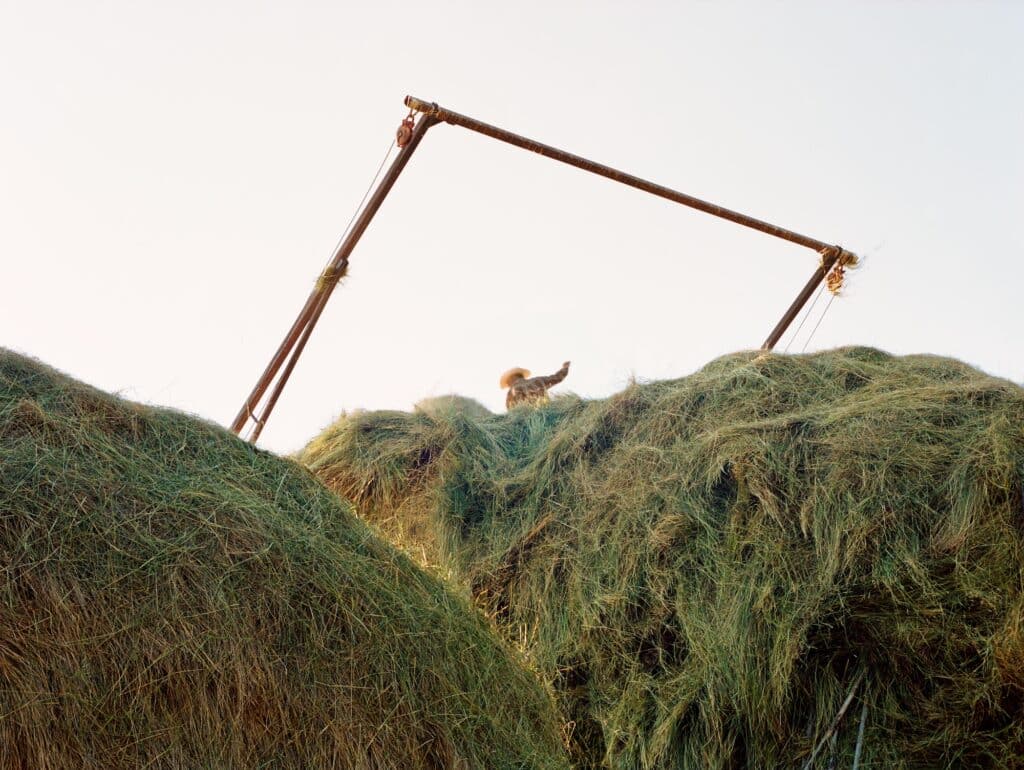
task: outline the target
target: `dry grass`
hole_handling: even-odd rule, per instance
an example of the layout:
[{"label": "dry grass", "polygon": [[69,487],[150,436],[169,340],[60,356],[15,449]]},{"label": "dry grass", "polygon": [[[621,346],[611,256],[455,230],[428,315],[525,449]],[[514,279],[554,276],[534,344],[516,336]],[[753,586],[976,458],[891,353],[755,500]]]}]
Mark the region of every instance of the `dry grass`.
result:
[{"label": "dry grass", "polygon": [[40,770],[71,768],[564,768],[566,764],[552,705],[535,679],[494,636],[476,612],[378,538],[302,467],[246,445],[223,430],[178,413],[133,405],[90,389],[26,358],[0,350],[0,767]]},{"label": "dry grass", "polygon": [[956,362],[927,356],[896,358],[872,349],[853,348],[800,357],[743,353],[728,356],[681,380],[634,385],[607,400],[586,402],[571,396],[505,415],[364,413],[344,418],[311,443],[301,459],[329,485],[346,493],[370,521],[415,514],[430,531],[426,560],[454,573],[509,638],[519,643],[557,692],[579,766],[621,768],[794,767],[809,757],[861,675],[851,708],[816,766],[851,767],[862,704],[867,704],[862,768],[1017,767],[1024,765],[1024,390]]}]

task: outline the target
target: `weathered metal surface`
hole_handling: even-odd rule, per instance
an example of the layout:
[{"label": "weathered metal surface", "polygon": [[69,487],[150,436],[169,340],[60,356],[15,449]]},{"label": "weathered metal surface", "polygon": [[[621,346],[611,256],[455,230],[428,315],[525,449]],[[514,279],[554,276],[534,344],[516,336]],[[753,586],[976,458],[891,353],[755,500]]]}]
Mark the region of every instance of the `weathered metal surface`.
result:
[{"label": "weathered metal surface", "polygon": [[810,279],[801,291],[762,345],[762,350],[770,350],[774,347],[811,296],[825,278],[843,250],[838,247],[830,247],[823,252],[821,262]]},{"label": "weathered metal surface", "polygon": [[564,151],[460,114],[412,96],[407,96],[405,100],[406,106],[444,122],[460,126],[496,139],[658,196],[759,231],[821,252],[832,245],[818,240],[654,183],[616,169]]},{"label": "weathered metal surface", "polygon": [[[326,277],[339,275],[350,254],[428,129],[439,121],[463,127],[498,140],[735,223],[814,250],[821,254],[821,264],[764,343],[763,349],[772,349],[812,294],[842,255],[850,255],[841,248],[706,201],[477,120],[408,95],[404,102],[412,111],[399,128],[396,139],[400,152],[358,218],[349,234],[339,246],[299,315],[233,422],[231,428],[237,434],[250,418],[255,421],[253,441],[259,436],[337,282]],[[276,376],[278,381],[258,418],[255,410]],[[422,113],[419,121],[412,127],[412,112]]]},{"label": "weathered metal surface", "polygon": [[411,113],[402,122],[396,132],[396,143],[399,148],[403,148],[408,145],[412,138],[414,127],[414,119]]},{"label": "weathered metal surface", "polygon": [[[289,356],[280,375],[277,379],[260,415],[256,420],[250,439],[253,444],[257,441],[295,367],[314,328],[327,303],[328,292],[321,292],[320,299],[311,316],[309,321],[305,326]],[[347,265],[347,258],[341,266],[342,271]]]},{"label": "weathered metal surface", "polygon": [[[319,316],[317,308],[328,299],[336,285],[336,281],[320,281],[308,298],[299,315],[232,423],[231,429],[237,434],[251,417],[270,384],[308,325],[315,324]],[[348,235],[339,246],[326,269],[324,274],[337,274],[341,266],[348,258],[427,131],[437,120],[425,114],[418,122],[409,143],[399,153],[375,190]],[[265,412],[256,422],[265,423],[269,414]]]}]

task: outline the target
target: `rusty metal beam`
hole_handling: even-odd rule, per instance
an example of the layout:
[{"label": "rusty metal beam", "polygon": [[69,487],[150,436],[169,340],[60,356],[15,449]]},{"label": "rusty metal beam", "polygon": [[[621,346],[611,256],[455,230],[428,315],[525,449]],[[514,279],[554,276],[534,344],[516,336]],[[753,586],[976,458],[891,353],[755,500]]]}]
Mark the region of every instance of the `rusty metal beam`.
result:
[{"label": "rusty metal beam", "polygon": [[582,157],[536,141],[455,112],[413,96],[407,96],[404,103],[412,109],[433,117],[437,120],[459,126],[586,171],[778,238],[812,249],[821,255],[821,263],[810,280],[773,330],[764,344],[763,349],[772,349],[816,288],[826,276],[840,255],[844,253],[842,248],[717,205]]},{"label": "rusty metal beam", "polygon": [[[428,129],[437,122],[450,123],[666,199],[735,223],[814,250],[821,254],[821,263],[810,280],[773,330],[762,349],[772,349],[814,291],[842,255],[852,256],[841,248],[706,201],[477,120],[408,95],[404,102],[410,109],[421,114],[409,141],[400,151],[350,231],[338,248],[297,318],[234,420],[231,429],[238,434],[249,419],[255,421],[253,441],[259,436],[335,286],[342,267],[347,266],[349,256]],[[260,415],[254,412],[276,377],[277,382]]]},{"label": "rusty metal beam", "polygon": [[[255,445],[297,363],[319,318],[327,304],[327,294],[321,294],[319,301],[290,354],[254,426],[249,440]],[[342,262],[341,270],[345,270],[347,266],[347,259]]]},{"label": "rusty metal beam", "polygon": [[844,250],[838,247],[831,247],[822,253],[821,262],[810,279],[801,291],[762,345],[762,350],[770,350],[774,347],[811,296],[828,274]]},{"label": "rusty metal beam", "polygon": [[259,425],[265,423],[269,414],[266,410],[259,418],[255,418],[255,410],[266,391],[302,335],[308,338],[307,326],[313,327],[338,280],[328,278],[338,275],[341,267],[348,258],[427,131],[437,120],[431,116],[423,115],[419,120],[408,144],[400,150],[350,231],[336,251],[323,275],[328,280],[320,280],[308,298],[299,315],[233,421],[231,429],[237,434],[251,417]]},{"label": "rusty metal beam", "polygon": [[820,252],[833,246],[824,242],[717,205],[607,166],[460,114],[412,96],[406,96],[405,103],[408,107],[435,118],[439,121],[457,125],[507,143],[649,193]]}]

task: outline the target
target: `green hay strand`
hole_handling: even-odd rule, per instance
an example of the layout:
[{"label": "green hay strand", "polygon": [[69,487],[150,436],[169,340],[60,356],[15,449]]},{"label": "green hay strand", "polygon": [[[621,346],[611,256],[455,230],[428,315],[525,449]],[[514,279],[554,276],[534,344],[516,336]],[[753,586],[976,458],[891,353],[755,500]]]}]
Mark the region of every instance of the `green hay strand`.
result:
[{"label": "green hay strand", "polygon": [[178,413],[128,403],[93,390],[21,356],[0,350],[0,767],[9,768],[464,768],[567,768],[552,704],[532,674],[495,637],[476,612],[380,539],[302,467],[254,448],[219,428]]},{"label": "green hay strand", "polygon": [[[825,734],[854,682],[864,673],[849,713],[868,707],[860,766],[877,768],[1020,767],[1024,764],[1024,500],[1024,389],[954,361],[924,355],[896,358],[873,349],[851,348],[804,356],[744,353],[727,356],[682,379],[633,385],[609,399],[588,402],[568,395],[536,408],[487,417],[456,410],[440,413],[360,413],[344,417],[309,444],[300,459],[330,486],[351,497],[361,515],[377,523],[417,516],[416,528],[430,531],[420,557],[437,570],[451,572],[557,692],[574,757],[582,768],[752,768],[801,766]],[[857,720],[847,714],[816,766],[850,767],[856,746]]]}]

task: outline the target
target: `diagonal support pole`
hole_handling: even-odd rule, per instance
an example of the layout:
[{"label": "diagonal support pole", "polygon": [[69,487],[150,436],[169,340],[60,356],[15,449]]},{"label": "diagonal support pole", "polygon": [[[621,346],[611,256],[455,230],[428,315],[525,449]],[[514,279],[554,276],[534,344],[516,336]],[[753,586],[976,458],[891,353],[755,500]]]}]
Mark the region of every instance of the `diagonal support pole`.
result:
[{"label": "diagonal support pole", "polygon": [[[237,434],[250,419],[255,422],[253,441],[259,436],[287,381],[355,246],[428,129],[439,121],[457,125],[498,140],[735,223],[814,250],[821,255],[821,264],[764,343],[763,350],[772,349],[820,283],[824,280],[837,261],[855,257],[842,248],[717,205],[474,119],[408,95],[404,103],[412,110],[421,114],[408,144],[401,150],[358,218],[349,234],[340,245],[287,335],[236,416],[230,428]],[[255,412],[276,377],[276,384],[258,417]]]},{"label": "diagonal support pole", "polygon": [[838,260],[842,250],[838,247],[830,247],[822,253],[821,263],[801,291],[762,345],[761,349],[767,351],[773,349],[792,322]]},{"label": "diagonal support pole", "polygon": [[[250,418],[256,421],[256,430],[262,430],[285,382],[280,383],[277,391],[259,417],[255,417],[255,410],[287,359],[301,352],[301,348],[296,350],[297,343],[302,339],[304,344],[337,283],[337,278],[353,250],[409,160],[428,129],[437,122],[432,116],[424,115],[419,120],[407,145],[401,149],[369,200],[347,236],[336,251],[317,285],[308,298],[302,310],[232,423],[231,430],[238,434]],[[286,371],[289,376],[294,365],[293,361]]]}]

